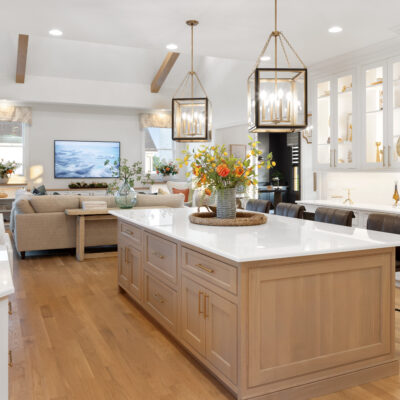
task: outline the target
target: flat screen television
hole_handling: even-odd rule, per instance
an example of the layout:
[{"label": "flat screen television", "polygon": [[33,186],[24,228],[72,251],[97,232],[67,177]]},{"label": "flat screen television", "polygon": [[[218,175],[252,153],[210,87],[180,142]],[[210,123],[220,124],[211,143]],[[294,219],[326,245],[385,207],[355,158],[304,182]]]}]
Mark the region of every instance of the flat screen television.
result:
[{"label": "flat screen television", "polygon": [[113,178],[112,173],[109,166],[104,166],[104,162],[109,159],[111,164],[120,158],[120,142],[102,141],[84,141],[62,140],[54,140],[54,172],[55,178],[77,178],[81,179],[86,178]]}]

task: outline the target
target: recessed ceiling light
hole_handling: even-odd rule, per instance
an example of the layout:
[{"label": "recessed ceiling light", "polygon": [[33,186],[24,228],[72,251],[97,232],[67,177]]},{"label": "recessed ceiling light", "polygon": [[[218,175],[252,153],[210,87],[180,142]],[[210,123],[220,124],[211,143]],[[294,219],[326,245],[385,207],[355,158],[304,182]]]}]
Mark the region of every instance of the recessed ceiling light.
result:
[{"label": "recessed ceiling light", "polygon": [[178,47],[176,44],[172,43],[169,44],[165,47],[169,50],[176,50]]},{"label": "recessed ceiling light", "polygon": [[48,33],[53,36],[62,36],[63,34],[63,32],[61,30],[57,29],[50,29]]},{"label": "recessed ceiling light", "polygon": [[271,57],[269,56],[264,56],[259,59],[262,61],[267,61],[271,60]]},{"label": "recessed ceiling light", "polygon": [[327,30],[331,33],[337,33],[342,32],[343,28],[342,30],[342,27],[338,26],[333,26]]}]

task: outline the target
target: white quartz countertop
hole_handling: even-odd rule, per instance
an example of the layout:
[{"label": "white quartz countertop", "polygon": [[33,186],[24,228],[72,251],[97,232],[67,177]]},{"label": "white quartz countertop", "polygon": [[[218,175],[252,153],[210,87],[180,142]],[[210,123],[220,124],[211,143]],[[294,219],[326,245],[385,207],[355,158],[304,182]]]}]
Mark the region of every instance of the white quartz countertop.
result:
[{"label": "white quartz countertop", "polygon": [[297,201],[298,204],[307,205],[339,208],[351,210],[355,210],[369,212],[374,212],[396,214],[400,214],[400,207],[395,207],[391,205],[385,205],[369,203],[354,203],[350,205],[349,203],[343,204],[344,199],[343,198],[336,200],[301,200]]},{"label": "white quartz countertop", "polygon": [[8,255],[6,247],[4,245],[0,245],[0,298],[5,297],[13,293],[14,293],[14,287],[11,272],[10,265],[8,259]]},{"label": "white quartz countertop", "polygon": [[109,213],[125,221],[130,222],[154,232],[162,234],[239,263],[252,261],[304,256],[400,246],[400,235],[390,234],[367,230],[272,215],[268,215],[267,223],[263,225],[246,227],[218,227],[197,225],[190,223],[188,216],[196,210],[195,208],[167,208],[163,209],[147,209],[113,210]]}]

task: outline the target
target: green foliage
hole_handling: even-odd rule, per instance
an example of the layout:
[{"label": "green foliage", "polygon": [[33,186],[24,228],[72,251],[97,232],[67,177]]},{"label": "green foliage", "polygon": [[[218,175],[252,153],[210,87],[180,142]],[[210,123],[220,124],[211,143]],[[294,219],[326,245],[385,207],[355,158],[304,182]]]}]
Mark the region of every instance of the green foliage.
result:
[{"label": "green foliage", "polygon": [[139,183],[143,184],[154,183],[149,173],[145,174],[144,175],[144,171],[141,160],[130,164],[127,159],[114,160],[114,162],[110,162],[110,160],[106,160],[104,164],[105,166],[109,166],[112,176],[116,179],[108,185],[108,192],[112,193],[119,189],[119,182],[128,183],[130,187],[134,187],[135,183]]}]

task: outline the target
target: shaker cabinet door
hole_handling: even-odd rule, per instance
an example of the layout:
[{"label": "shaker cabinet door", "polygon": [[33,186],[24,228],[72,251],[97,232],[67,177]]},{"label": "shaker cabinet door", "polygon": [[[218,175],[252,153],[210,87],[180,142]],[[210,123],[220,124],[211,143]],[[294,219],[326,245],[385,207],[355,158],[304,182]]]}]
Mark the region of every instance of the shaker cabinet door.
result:
[{"label": "shaker cabinet door", "polygon": [[206,296],[205,314],[206,320],[206,357],[218,370],[231,380],[232,383],[236,384],[237,380],[237,306],[229,301],[212,292],[207,291]]},{"label": "shaker cabinet door", "polygon": [[131,245],[126,247],[127,264],[130,271],[130,276],[128,288],[129,293],[131,294],[139,300],[143,299],[142,298],[142,252],[138,250]]},{"label": "shaker cabinet door", "polygon": [[185,276],[182,276],[182,288],[181,323],[182,332],[181,333],[183,340],[203,356],[205,355],[205,320],[204,316],[205,302],[205,291],[203,287]]},{"label": "shaker cabinet door", "polygon": [[129,283],[131,279],[131,275],[132,271],[128,262],[128,246],[124,244],[120,244],[118,249],[119,255],[118,260],[119,266],[118,281],[120,286],[124,289],[128,291],[129,289]]}]

